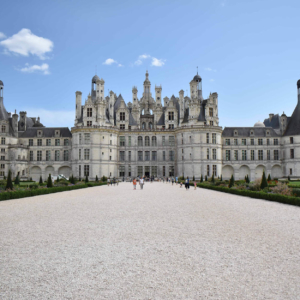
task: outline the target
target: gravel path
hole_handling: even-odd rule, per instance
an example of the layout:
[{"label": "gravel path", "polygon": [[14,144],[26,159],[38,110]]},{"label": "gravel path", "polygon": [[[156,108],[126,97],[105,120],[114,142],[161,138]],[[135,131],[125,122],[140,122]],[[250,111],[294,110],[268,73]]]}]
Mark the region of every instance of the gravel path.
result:
[{"label": "gravel path", "polygon": [[105,186],[22,199],[0,202],[0,299],[185,299],[255,299],[300,299],[300,208],[202,189],[186,191],[178,186],[162,183],[146,183],[143,190],[133,191],[130,183],[122,183],[114,187]]}]

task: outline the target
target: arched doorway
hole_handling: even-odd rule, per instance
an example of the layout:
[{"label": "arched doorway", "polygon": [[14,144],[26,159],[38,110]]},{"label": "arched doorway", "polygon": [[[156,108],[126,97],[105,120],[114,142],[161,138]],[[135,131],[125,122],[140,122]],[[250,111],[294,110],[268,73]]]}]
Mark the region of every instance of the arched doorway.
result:
[{"label": "arched doorway", "polygon": [[47,166],[45,170],[45,176],[47,179],[50,173],[53,177],[54,175],[54,168],[51,166]]},{"label": "arched doorway", "polygon": [[282,176],[282,170],[280,166],[278,165],[274,165],[271,170],[271,175],[272,179],[277,178],[283,177]]},{"label": "arched doorway", "polygon": [[59,175],[63,175],[68,178],[69,178],[69,177],[71,174],[71,168],[67,166],[63,166],[58,169],[58,173]]},{"label": "arched doorway", "polygon": [[30,173],[30,177],[32,177],[32,180],[38,182],[40,178],[40,177],[42,174],[41,168],[37,166],[35,166],[31,168]]},{"label": "arched doorway", "polygon": [[263,172],[265,169],[266,168],[262,165],[260,165],[256,167],[255,172],[255,179],[261,179],[262,177]]},{"label": "arched doorway", "polygon": [[230,179],[234,172],[233,167],[229,165],[227,165],[223,167],[222,170],[222,178],[223,180],[227,180]]},{"label": "arched doorway", "polygon": [[250,180],[250,168],[248,166],[244,165],[240,167],[239,172],[239,178],[240,180],[246,178],[244,177],[248,175],[248,176]]}]

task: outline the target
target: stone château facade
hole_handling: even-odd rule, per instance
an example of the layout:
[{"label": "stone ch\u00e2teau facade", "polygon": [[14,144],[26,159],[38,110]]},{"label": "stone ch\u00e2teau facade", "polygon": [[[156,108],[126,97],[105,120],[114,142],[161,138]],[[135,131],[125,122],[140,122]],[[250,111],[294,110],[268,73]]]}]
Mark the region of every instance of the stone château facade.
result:
[{"label": "stone ch\u00e2teau facade", "polygon": [[298,103],[291,117],[287,117],[284,113],[280,116],[272,114],[262,123],[258,122],[252,127],[221,128],[219,124],[218,109],[218,93],[213,93],[205,100],[202,94],[202,79],[198,74],[190,81],[190,97],[184,95],[184,91],[180,89],[178,97],[162,97],[162,86],[155,86],[154,96],[151,92],[151,85],[147,71],[142,94],[139,99],[137,86],[132,88],[132,101],[126,104],[121,94],[117,96],[112,90],[105,98],[104,89],[105,82],[96,75],[92,79],[91,93],[82,105],[82,92],[76,92],[76,102],[75,123],[70,132],[69,128],[52,128],[44,127],[39,118],[28,118],[26,112],[8,114],[3,103],[4,82],[0,81],[1,164],[0,176],[4,176],[10,168],[15,176],[19,173],[22,178],[32,177],[36,181],[41,175],[44,179],[50,173],[55,176],[61,174],[68,176],[72,174],[77,177],[88,175],[91,179],[104,176],[119,177],[153,176],[157,177],[168,176],[187,176],[199,178],[201,175],[210,177],[223,175],[223,179],[227,179],[233,174],[237,180],[248,175],[251,180],[261,177],[263,170],[273,177],[281,177],[285,176],[300,177],[300,92],[300,79],[297,83]]}]

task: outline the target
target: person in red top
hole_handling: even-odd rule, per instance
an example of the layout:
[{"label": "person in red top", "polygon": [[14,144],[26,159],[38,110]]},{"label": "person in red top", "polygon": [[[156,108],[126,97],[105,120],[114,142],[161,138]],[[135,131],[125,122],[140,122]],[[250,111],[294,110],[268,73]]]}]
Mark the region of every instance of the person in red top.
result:
[{"label": "person in red top", "polygon": [[136,190],[136,188],[137,182],[135,178],[133,180],[133,189]]}]

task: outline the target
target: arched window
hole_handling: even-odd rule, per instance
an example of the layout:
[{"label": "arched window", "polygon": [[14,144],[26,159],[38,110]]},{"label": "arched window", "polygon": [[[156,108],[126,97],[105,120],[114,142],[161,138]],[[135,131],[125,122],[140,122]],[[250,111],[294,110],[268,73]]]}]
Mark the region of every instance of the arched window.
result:
[{"label": "arched window", "polygon": [[138,146],[143,146],[143,140],[142,136],[139,136],[138,139]]},{"label": "arched window", "polygon": [[144,121],[142,124],[142,129],[146,129],[146,123]]},{"label": "arched window", "polygon": [[156,136],[153,136],[152,139],[152,146],[157,146],[157,141]]},{"label": "arched window", "polygon": [[145,146],[150,146],[150,140],[149,136],[146,136],[145,139]]},{"label": "arched window", "polygon": [[149,122],[149,129],[153,129],[153,125],[152,122]]},{"label": "arched window", "polygon": [[144,108],[141,113],[143,116],[144,114]]}]

